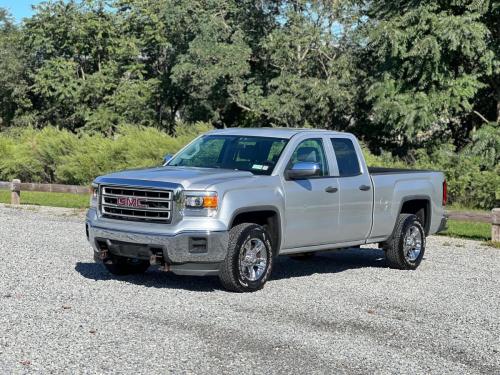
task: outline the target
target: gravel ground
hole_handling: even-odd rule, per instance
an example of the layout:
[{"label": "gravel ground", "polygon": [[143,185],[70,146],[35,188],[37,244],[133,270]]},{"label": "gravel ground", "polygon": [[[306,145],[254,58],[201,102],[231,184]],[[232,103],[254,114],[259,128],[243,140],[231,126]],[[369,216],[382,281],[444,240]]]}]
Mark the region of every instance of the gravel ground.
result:
[{"label": "gravel ground", "polygon": [[233,294],[221,290],[216,278],[181,277],[156,271],[133,277],[112,277],[92,261],[90,247],[85,240],[81,213],[64,210],[13,209],[2,205],[0,212],[0,373],[234,373],[389,373],[414,374],[477,373],[500,374],[500,251],[482,246],[479,242],[438,237],[429,237],[426,257],[418,271],[398,271],[385,268],[382,251],[372,248],[323,253],[310,260],[298,261],[283,257],[278,260],[272,278],[263,290],[252,294]]}]

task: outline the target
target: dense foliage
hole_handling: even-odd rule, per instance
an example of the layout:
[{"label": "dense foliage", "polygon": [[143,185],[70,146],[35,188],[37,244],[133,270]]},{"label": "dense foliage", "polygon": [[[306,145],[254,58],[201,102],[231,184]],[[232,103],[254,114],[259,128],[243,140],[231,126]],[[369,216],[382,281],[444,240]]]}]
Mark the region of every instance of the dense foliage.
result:
[{"label": "dense foliage", "polygon": [[362,140],[378,163],[429,166],[447,171],[452,196],[462,204],[491,208],[497,190],[500,159],[500,4],[492,0],[307,1],[303,0],[52,0],[36,6],[35,15],[17,24],[0,8],[0,132],[0,179],[14,176],[33,181],[86,182],[99,173],[116,168],[155,164],[164,153],[179,147],[187,131],[191,136],[198,131],[194,123],[205,122],[217,127],[244,126],[309,126],[354,132]]},{"label": "dense foliage", "polygon": [[166,154],[175,152],[199,134],[211,128],[205,124],[200,123],[190,126],[179,125],[176,137],[169,136],[163,132],[151,127],[120,126],[116,131],[113,137],[106,137],[100,134],[78,136],[71,132],[48,126],[41,130],[28,129],[15,129],[0,134],[0,180],[9,180],[13,178],[19,178],[24,181],[75,184],[88,184],[98,175],[124,169],[140,167],[158,166]]}]

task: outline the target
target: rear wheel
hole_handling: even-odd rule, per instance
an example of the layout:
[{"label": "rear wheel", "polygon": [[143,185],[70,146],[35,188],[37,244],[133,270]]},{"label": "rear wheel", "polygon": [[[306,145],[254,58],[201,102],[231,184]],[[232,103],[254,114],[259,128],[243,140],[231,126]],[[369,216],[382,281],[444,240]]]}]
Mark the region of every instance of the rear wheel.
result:
[{"label": "rear wheel", "polygon": [[386,252],[386,257],[389,267],[398,269],[413,270],[419,266],[424,256],[426,243],[425,232],[421,222],[417,216],[412,214],[401,214],[398,219],[392,236],[384,245]]},{"label": "rear wheel", "polygon": [[230,232],[228,250],[226,258],[222,264],[219,274],[219,278],[223,287],[231,291],[240,292],[250,292],[258,290],[262,288],[268,279],[271,273],[273,260],[272,247],[269,234],[262,226],[250,223],[243,223],[232,228]]},{"label": "rear wheel", "polygon": [[140,274],[146,272],[150,265],[150,262],[138,259],[129,258],[113,255],[112,255],[110,259],[103,264],[109,272],[115,275],[119,275]]}]

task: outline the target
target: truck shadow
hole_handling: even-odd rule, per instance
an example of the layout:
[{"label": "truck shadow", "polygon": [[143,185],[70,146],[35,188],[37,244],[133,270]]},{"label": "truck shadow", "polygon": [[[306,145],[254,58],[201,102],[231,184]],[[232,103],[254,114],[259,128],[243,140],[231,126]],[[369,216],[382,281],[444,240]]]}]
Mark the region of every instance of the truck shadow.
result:
[{"label": "truck shadow", "polygon": [[[352,269],[379,267],[385,267],[384,251],[374,248],[367,249],[351,248],[347,249],[316,253],[312,258],[297,260],[286,256],[282,256],[276,259],[272,275],[268,284],[272,285],[273,280],[278,280],[310,276],[316,274],[333,274]],[[141,275],[117,276],[110,274],[101,264],[90,262],[78,262],[74,269],[84,278],[103,281],[116,280],[147,287],[174,289],[182,289],[200,292],[210,292],[222,289],[217,277],[202,277],[180,276],[170,273],[162,272],[156,269],[151,269]]]},{"label": "truck shadow", "polygon": [[295,259],[285,256],[279,257],[275,263],[271,280],[277,280],[307,276],[315,274],[332,274],[342,272],[351,269],[381,267],[386,267],[385,255],[383,250],[375,248],[348,248],[350,249],[334,250],[316,253],[311,258],[301,259]]},{"label": "truck shadow", "polygon": [[172,273],[167,273],[151,267],[145,274],[120,276],[110,274],[102,264],[91,262],[77,262],[75,268],[78,273],[85,278],[98,281],[106,281],[115,280],[137,285],[155,288],[176,289],[183,289],[191,291],[204,292],[209,292],[222,289],[218,282],[218,278],[213,276],[206,277],[182,276],[176,275]]}]

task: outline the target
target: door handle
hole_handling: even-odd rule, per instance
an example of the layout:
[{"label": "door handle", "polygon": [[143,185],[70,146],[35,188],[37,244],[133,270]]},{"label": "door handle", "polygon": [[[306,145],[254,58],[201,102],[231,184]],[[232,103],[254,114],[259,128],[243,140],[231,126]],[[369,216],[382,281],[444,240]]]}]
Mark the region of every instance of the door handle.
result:
[{"label": "door handle", "polygon": [[336,187],[330,186],[326,188],[325,187],[325,192],[330,193],[334,193],[338,191],[338,188]]},{"label": "door handle", "polygon": [[359,186],[359,189],[363,191],[367,191],[371,189],[372,188],[368,185],[363,185]]}]

